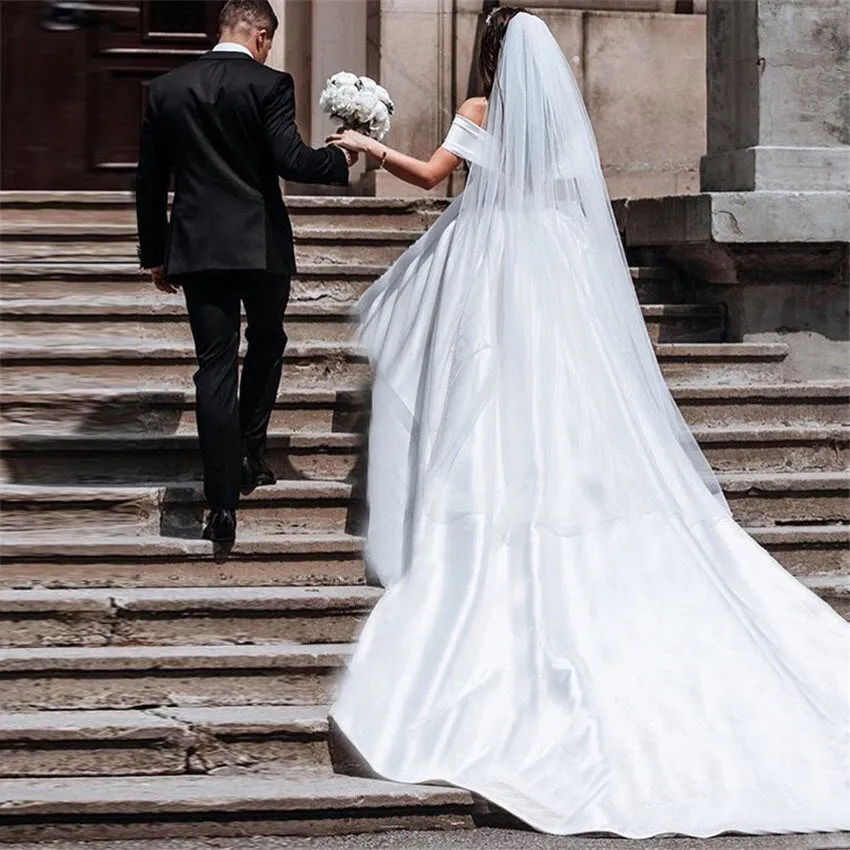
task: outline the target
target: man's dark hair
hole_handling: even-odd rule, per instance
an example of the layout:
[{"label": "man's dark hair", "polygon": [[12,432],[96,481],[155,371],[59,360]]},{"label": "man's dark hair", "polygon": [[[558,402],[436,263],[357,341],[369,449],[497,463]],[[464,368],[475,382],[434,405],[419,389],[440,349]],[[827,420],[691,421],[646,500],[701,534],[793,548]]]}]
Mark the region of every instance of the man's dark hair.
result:
[{"label": "man's dark hair", "polygon": [[268,30],[270,35],[274,35],[279,23],[277,16],[268,0],[227,0],[222,7],[219,18],[219,26],[221,31],[228,30],[235,30],[242,26],[253,28],[264,28]]}]

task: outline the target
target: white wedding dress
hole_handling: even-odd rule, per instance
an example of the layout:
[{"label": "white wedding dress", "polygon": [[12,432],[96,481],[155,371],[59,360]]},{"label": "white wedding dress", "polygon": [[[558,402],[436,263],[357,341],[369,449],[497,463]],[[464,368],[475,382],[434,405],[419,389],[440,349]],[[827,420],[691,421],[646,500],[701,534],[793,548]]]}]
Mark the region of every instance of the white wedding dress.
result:
[{"label": "white wedding dress", "polygon": [[520,13],[509,25],[485,130],[458,117],[445,146],[472,163],[467,190],[426,234],[362,299],[362,338],[375,367],[369,458],[368,564],[387,589],[367,623],[331,714],[344,733],[378,775],[404,782],[443,781],[474,791],[538,829],[554,833],[611,832],[625,836],[849,830],[850,826],[850,625],[793,578],[733,521],[716,480],[674,405],[655,360],[612,218],[587,117],[566,60],[542,20]]}]

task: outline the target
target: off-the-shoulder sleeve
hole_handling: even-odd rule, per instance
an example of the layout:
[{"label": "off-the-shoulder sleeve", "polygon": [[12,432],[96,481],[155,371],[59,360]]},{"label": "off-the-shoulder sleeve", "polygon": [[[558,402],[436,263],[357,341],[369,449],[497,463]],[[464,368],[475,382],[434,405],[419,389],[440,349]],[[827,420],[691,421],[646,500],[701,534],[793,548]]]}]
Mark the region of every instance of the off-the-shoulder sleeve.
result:
[{"label": "off-the-shoulder sleeve", "polygon": [[456,115],[450,127],[442,146],[445,149],[468,162],[483,165],[489,148],[487,143],[490,138],[485,131],[476,124],[460,115]]}]

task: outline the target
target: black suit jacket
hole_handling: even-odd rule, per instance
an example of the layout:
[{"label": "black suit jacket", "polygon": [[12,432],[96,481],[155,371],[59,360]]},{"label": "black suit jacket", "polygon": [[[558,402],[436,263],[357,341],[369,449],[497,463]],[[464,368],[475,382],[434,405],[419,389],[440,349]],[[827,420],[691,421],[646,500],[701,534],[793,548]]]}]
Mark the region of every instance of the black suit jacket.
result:
[{"label": "black suit jacket", "polygon": [[[280,192],[279,177],[306,183],[347,184],[349,176],[344,153],[337,148],[312,149],[304,144],[296,127],[293,77],[266,67],[237,51],[213,51],[152,81],[141,135],[136,197],[141,266],[148,268],[165,265],[168,277],[208,272],[247,271],[286,274],[295,271],[291,224]],[[167,196],[172,172],[174,176],[174,199],[169,226],[167,210]]]}]

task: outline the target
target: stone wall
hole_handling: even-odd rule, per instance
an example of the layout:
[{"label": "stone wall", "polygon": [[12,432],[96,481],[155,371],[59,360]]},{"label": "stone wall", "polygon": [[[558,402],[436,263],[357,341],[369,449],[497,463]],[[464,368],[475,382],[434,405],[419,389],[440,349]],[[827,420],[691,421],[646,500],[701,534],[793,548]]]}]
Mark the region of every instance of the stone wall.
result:
[{"label": "stone wall", "polygon": [[[705,22],[698,3],[685,4],[677,0],[535,0],[530,8],[546,20],[562,46],[581,84],[598,139],[601,157],[612,197],[647,196],[698,191],[700,157],[705,153]],[[299,97],[303,100],[309,88],[310,108],[299,110],[303,134],[319,145],[327,127],[313,106],[328,70],[346,68],[373,73],[390,91],[398,106],[389,144],[419,157],[428,157],[442,141],[458,104],[477,90],[473,62],[477,36],[483,23],[481,0],[275,0],[284,21],[286,51],[277,58],[296,76],[310,81],[300,84]],[[362,191],[384,195],[419,195],[419,191],[381,172],[360,185]],[[456,179],[437,187],[435,194],[455,193],[463,181]],[[328,14],[341,5],[346,13],[328,26]],[[309,9],[309,33],[305,32],[304,8]],[[684,7],[693,13],[675,14]],[[287,18],[293,22],[287,35]]]}]

